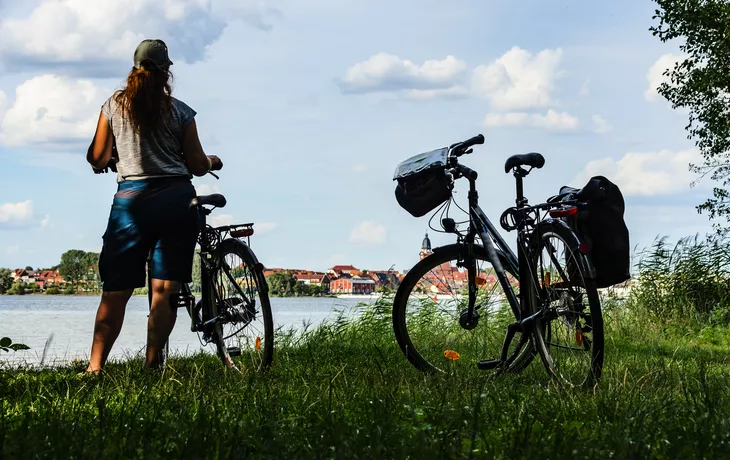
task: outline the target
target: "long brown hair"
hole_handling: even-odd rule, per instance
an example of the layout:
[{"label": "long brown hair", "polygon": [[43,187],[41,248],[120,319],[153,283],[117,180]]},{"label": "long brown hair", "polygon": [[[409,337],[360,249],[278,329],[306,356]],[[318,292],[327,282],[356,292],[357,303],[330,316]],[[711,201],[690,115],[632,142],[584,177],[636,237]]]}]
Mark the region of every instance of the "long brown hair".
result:
[{"label": "long brown hair", "polygon": [[144,65],[139,69],[133,68],[127,78],[127,86],[116,94],[115,99],[121,109],[122,116],[131,123],[135,131],[143,135],[158,130],[162,125],[166,116],[170,113],[172,105],[171,98],[171,85],[172,75],[169,69],[161,69]]}]

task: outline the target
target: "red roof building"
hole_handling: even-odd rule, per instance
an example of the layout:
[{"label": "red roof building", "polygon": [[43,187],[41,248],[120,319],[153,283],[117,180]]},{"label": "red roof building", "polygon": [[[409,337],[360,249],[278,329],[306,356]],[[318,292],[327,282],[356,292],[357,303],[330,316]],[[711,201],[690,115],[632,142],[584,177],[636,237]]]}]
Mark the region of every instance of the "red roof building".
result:
[{"label": "red roof building", "polygon": [[329,269],[327,273],[333,278],[348,277],[356,276],[355,275],[361,271],[355,267],[351,265],[336,265]]},{"label": "red roof building", "polygon": [[17,283],[23,276],[27,276],[27,272],[23,269],[16,269],[12,271],[13,282]]},{"label": "red roof building", "polygon": [[375,283],[372,279],[358,278],[340,278],[330,282],[330,292],[334,294],[372,294],[375,290]]}]

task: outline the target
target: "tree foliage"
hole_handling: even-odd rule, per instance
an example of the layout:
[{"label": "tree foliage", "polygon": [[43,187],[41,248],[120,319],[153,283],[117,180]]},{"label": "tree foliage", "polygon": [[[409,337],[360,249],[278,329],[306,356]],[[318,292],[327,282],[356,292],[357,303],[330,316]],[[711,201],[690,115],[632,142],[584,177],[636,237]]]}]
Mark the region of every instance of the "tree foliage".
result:
[{"label": "tree foliage", "polygon": [[61,262],[59,266],[59,271],[62,277],[69,283],[75,283],[84,278],[86,270],[84,266],[85,251],[73,249],[63,253],[61,257]]},{"label": "tree foliage", "polygon": [[0,268],[0,294],[4,294],[9,290],[13,283],[12,272],[9,268]]},{"label": "tree foliage", "polygon": [[201,263],[199,255],[200,251],[196,249],[194,254],[192,270],[192,285],[191,289],[195,292],[199,292],[201,288]]},{"label": "tree foliage", "polygon": [[100,286],[100,280],[98,270],[99,253],[96,253],[73,249],[69,250],[62,254],[60,263],[58,269],[62,277],[68,282],[75,286],[80,280],[84,282],[88,289],[95,290]]},{"label": "tree foliage", "polygon": [[684,59],[664,73],[671,80],[662,84],[658,89],[659,93],[671,103],[674,108],[683,108],[689,110],[688,138],[694,140],[703,157],[702,164],[690,166],[693,170],[716,181],[712,197],[698,207],[699,212],[705,212],[713,219],[718,230],[728,228],[722,224],[730,220],[730,195],[728,191],[730,184],[730,0],[655,0],[659,7],[653,18],[659,24],[649,29],[663,42],[679,38],[681,51],[685,54]]},{"label": "tree foliage", "polygon": [[25,285],[21,283],[15,283],[5,292],[9,295],[22,295],[26,294],[26,290],[27,290]]},{"label": "tree foliage", "polygon": [[290,295],[294,294],[294,287],[297,283],[291,272],[285,270],[280,272],[274,273],[267,277],[266,280],[269,287],[269,290],[272,295]]}]

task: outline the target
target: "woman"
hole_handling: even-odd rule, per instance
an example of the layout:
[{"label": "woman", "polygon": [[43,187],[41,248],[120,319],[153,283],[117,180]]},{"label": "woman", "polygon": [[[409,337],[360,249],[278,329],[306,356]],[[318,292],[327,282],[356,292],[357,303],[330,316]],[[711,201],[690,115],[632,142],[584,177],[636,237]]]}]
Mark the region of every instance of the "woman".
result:
[{"label": "woman", "polygon": [[[117,172],[118,190],[114,198],[99,262],[103,292],[96,319],[88,373],[100,372],[121,329],[127,303],[135,288],[145,286],[145,267],[149,251],[154,250],[150,266],[152,299],[147,334],[146,367],[160,367],[164,359],[162,351],[176,320],[176,310],[170,306],[170,296],[178,292],[182,283],[191,281],[192,264],[198,229],[197,213],[189,206],[196,194],[190,178],[223,168],[219,157],[205,155],[200,143],[194,118],[196,112],[179,100],[171,97],[170,61],[165,43],[160,40],[143,40],[134,53],[134,66],[127,78],[126,87],[112,95],[102,106],[95,135],[86,157],[96,173],[103,173],[110,167]],[[117,147],[113,159],[113,146]]]}]

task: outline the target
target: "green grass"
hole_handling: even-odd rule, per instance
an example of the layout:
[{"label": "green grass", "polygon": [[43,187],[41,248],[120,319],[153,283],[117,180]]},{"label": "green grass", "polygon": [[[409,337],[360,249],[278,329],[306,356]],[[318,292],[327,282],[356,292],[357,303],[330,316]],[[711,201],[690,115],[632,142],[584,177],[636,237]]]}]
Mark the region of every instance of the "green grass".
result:
[{"label": "green grass", "polygon": [[607,311],[606,366],[601,386],[594,390],[563,390],[549,380],[538,358],[518,377],[509,375],[495,379],[491,373],[477,371],[471,363],[456,361],[448,374],[429,376],[412,369],[395,344],[388,309],[382,305],[366,313],[355,325],[338,320],[299,338],[281,335],[271,371],[265,375],[238,375],[225,371],[214,357],[205,355],[171,359],[165,372],[143,372],[139,361],[112,363],[103,379],[77,378],[78,369],[39,370],[21,369],[0,370],[0,458],[162,458],[425,458],[730,458],[730,329],[659,325],[612,310]]}]

